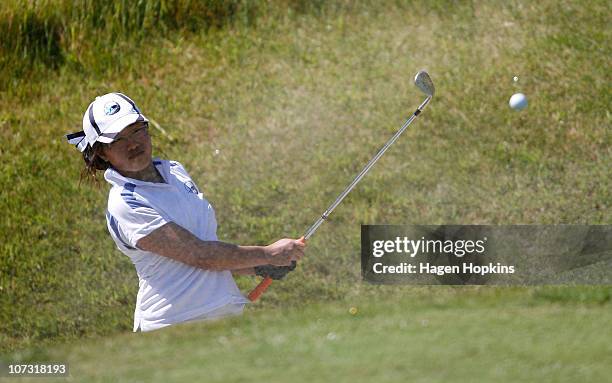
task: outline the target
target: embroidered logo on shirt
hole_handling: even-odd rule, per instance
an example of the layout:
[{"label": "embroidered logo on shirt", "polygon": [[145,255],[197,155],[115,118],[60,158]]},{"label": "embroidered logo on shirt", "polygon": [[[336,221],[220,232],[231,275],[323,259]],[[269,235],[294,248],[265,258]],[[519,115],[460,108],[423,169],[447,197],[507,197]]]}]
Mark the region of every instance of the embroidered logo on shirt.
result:
[{"label": "embroidered logo on shirt", "polygon": [[193,182],[192,181],[188,181],[184,183],[184,185],[187,191],[192,192],[190,193],[198,194],[199,192],[197,188]]}]

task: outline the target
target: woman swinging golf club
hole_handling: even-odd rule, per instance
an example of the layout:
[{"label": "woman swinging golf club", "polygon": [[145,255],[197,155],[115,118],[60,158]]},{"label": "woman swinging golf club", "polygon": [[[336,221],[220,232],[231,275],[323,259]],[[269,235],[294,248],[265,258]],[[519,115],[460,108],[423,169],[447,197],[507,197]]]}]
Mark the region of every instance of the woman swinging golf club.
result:
[{"label": "woman swinging golf club", "polygon": [[293,269],[304,253],[304,242],[285,238],[267,246],[240,246],[218,241],[216,234],[217,225],[213,208],[179,162],[152,158],[152,143],[148,131],[148,120],[129,97],[121,93],[110,93],[96,98],[88,107],[83,118],[83,131],[67,135],[67,139],[83,154],[86,176],[95,176],[96,172],[104,169],[104,178],[111,184],[106,215],[108,229],[119,250],[130,258],[134,264],[139,278],[139,286],[134,317],[134,331],[149,331],[187,321],[212,319],[241,313],[248,300],[240,293],[231,274],[251,274],[280,279]]}]

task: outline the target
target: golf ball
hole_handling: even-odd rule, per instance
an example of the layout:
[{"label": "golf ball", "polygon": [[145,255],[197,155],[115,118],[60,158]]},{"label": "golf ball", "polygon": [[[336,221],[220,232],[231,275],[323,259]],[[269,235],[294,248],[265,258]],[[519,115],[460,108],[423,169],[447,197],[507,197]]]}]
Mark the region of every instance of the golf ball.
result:
[{"label": "golf ball", "polygon": [[517,93],[513,95],[512,95],[509,101],[509,105],[512,109],[517,110],[522,110],[527,107],[528,103],[527,99],[525,95],[521,93]]},{"label": "golf ball", "polygon": [[358,311],[356,307],[352,307],[349,309],[349,313],[352,315],[356,315]]},{"label": "golf ball", "polygon": [[514,82],[517,82],[518,81],[518,77],[516,76],[514,76],[513,79]]}]

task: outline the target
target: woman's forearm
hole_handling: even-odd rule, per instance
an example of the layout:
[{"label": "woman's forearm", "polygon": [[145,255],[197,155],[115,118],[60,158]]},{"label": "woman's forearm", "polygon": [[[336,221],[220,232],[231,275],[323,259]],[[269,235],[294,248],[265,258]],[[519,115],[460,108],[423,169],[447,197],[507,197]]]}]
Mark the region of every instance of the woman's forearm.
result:
[{"label": "woman's forearm", "polygon": [[250,268],[242,269],[237,269],[231,270],[232,274],[235,275],[256,275],[255,270],[255,268],[251,267]]},{"label": "woman's forearm", "polygon": [[248,269],[253,267],[270,263],[270,257],[262,246],[242,246],[216,241],[202,241],[191,233],[177,224],[170,222],[149,234],[138,241],[137,247],[143,250],[152,252],[202,269],[219,271],[226,270]]}]

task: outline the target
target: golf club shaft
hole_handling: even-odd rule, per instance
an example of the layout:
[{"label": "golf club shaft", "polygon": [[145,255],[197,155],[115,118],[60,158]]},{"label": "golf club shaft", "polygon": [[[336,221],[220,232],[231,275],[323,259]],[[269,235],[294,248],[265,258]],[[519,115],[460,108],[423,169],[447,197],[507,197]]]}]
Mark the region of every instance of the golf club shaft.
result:
[{"label": "golf club shaft", "polygon": [[[349,185],[306,232],[300,240],[304,242],[310,238],[318,228],[364,176],[370,169],[386,151],[399,137],[407,128],[411,123],[424,109],[430,101],[432,97],[428,96],[411,116],[398,131],[397,131],[368,163]],[[257,300],[266,290],[271,285],[273,280],[269,277],[265,277],[248,295],[248,299],[253,302]]]},{"label": "golf club shaft", "polygon": [[332,212],[350,192],[387,150],[401,135],[424,108],[432,97],[428,97],[419,107],[396,133],[387,142],[369,162],[338,197],[317,220],[306,232],[303,239],[308,240],[318,228],[328,217]]}]

